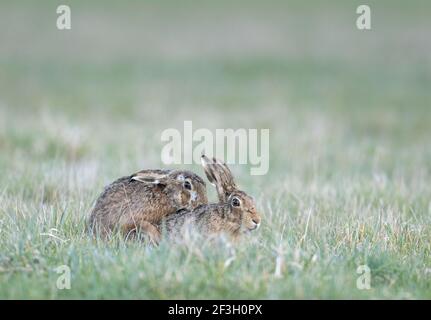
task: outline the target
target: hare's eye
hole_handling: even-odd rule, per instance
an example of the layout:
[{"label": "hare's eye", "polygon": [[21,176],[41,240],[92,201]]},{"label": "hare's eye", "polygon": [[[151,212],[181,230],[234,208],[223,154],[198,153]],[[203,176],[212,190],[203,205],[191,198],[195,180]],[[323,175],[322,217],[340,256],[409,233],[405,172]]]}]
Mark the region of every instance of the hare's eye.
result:
[{"label": "hare's eye", "polygon": [[188,190],[192,190],[192,186],[190,182],[191,181],[185,181],[184,183],[184,187]]},{"label": "hare's eye", "polygon": [[235,207],[239,207],[241,204],[241,200],[240,202],[239,198],[235,197],[232,199],[232,205]]}]

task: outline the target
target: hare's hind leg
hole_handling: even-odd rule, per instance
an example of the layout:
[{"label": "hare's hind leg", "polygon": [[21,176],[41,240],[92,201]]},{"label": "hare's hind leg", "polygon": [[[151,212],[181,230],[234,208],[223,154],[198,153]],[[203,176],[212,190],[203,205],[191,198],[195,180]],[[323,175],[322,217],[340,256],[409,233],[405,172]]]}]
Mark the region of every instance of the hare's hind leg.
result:
[{"label": "hare's hind leg", "polygon": [[126,238],[134,238],[138,233],[142,233],[149,238],[152,243],[156,245],[160,242],[161,238],[161,234],[159,230],[156,226],[149,222],[144,220],[139,220],[137,221],[133,221],[126,223],[122,225],[122,231]]}]

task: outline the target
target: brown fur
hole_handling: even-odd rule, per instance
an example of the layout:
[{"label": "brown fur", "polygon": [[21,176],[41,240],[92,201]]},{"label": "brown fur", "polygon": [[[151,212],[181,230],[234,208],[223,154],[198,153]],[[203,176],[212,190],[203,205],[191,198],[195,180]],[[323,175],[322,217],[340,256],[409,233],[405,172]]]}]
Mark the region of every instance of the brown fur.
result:
[{"label": "brown fur", "polygon": [[[117,230],[128,236],[135,234],[137,230],[141,231],[149,237],[151,241],[157,243],[160,238],[159,223],[168,215],[184,209],[191,210],[202,204],[207,204],[206,188],[205,183],[198,175],[188,171],[168,170],[143,170],[133,175],[121,178],[109,185],[99,197],[90,216],[90,226],[94,231],[99,232],[102,236],[106,236]],[[192,191],[184,187],[186,179],[192,185]]]}]

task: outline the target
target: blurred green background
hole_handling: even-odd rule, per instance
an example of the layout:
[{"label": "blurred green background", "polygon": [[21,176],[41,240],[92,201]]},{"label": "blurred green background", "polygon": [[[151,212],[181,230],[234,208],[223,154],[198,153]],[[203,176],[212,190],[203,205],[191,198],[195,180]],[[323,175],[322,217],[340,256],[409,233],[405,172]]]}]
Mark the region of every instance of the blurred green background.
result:
[{"label": "blurred green background", "polygon": [[[270,170],[266,176],[250,176],[247,166],[232,166],[243,188],[256,196],[266,219],[259,238],[265,251],[252,259],[271,259],[275,247],[285,247],[288,257],[294,256],[293,245],[303,234],[305,223],[311,238],[299,249],[313,257],[316,247],[322,249],[321,256],[342,279],[355,279],[355,268],[331,264],[339,254],[336,248],[347,248],[344,262],[359,257],[352,252],[356,247],[341,236],[345,227],[360,220],[368,230],[372,244],[390,251],[388,260],[380,260],[382,251],[359,253],[360,261],[371,255],[382,271],[389,264],[393,270],[384,275],[380,289],[371,293],[371,297],[429,297],[429,237],[430,233],[431,105],[431,2],[427,1],[254,1],[0,1],[0,206],[1,226],[0,275],[7,284],[0,292],[0,297],[55,297],[64,293],[35,288],[47,288],[29,273],[17,271],[27,267],[47,275],[49,266],[33,267],[34,250],[46,250],[44,242],[39,243],[39,234],[53,226],[78,243],[88,212],[102,187],[117,178],[143,168],[160,167],[161,132],[170,127],[182,130],[184,120],[193,120],[193,128],[270,128]],[[344,280],[329,281],[325,278],[292,278],[272,284],[268,279],[275,265],[269,263],[252,269],[262,275],[255,286],[246,281],[230,294],[235,297],[279,298],[294,297],[370,297],[356,290],[352,293],[343,287]],[[154,291],[86,291],[66,293],[73,297],[196,297],[192,276],[200,266],[197,262],[176,281],[178,292],[168,286]],[[60,31],[56,29],[56,9],[59,4],[69,4],[72,11],[72,30]],[[361,31],[356,28],[356,7],[368,3],[372,14],[372,31]],[[221,297],[231,280],[223,278],[206,297]],[[52,255],[53,262],[66,259],[72,249],[60,246]],[[18,220],[33,215],[47,215],[53,218],[30,225]],[[65,213],[70,217],[70,224],[63,229],[58,215]],[[309,225],[306,218],[309,207],[318,213]],[[325,273],[312,269],[301,269],[312,275]],[[144,261],[157,261],[157,253],[153,253]],[[201,173],[199,166],[180,166]],[[103,281],[80,283],[83,288]],[[190,291],[181,289],[188,278]],[[148,263],[156,274],[157,264]],[[210,277],[202,271],[200,280]],[[389,225],[380,226],[379,221],[388,221]],[[15,258],[28,255],[29,261]],[[389,240],[392,250],[385,247]]]},{"label": "blurred green background", "polygon": [[[429,18],[430,6],[427,1],[368,1],[372,9],[372,31],[356,30],[356,7],[361,3],[356,1],[185,1],[71,1],[72,17],[72,31],[56,30],[56,8],[60,1],[2,1],[0,9],[1,32],[0,73],[2,133],[1,144],[9,158],[22,149],[31,156],[73,157],[108,158],[120,163],[133,148],[142,150],[140,164],[158,164],[160,152],[141,148],[146,143],[160,150],[160,131],[168,127],[182,128],[183,120],[193,120],[194,127],[225,128],[271,128],[272,166],[294,166],[299,160],[295,148],[308,149],[307,141],[297,141],[308,136],[314,144],[318,138],[320,150],[308,150],[311,156],[329,156],[330,148],[338,148],[340,143],[351,149],[363,144],[401,149],[399,156],[410,155],[429,140],[430,64]],[[64,133],[64,146],[40,142],[37,149],[34,142],[39,131],[58,139],[57,129]],[[332,153],[333,157],[345,157],[348,150]],[[77,150],[64,150],[74,143]]]}]

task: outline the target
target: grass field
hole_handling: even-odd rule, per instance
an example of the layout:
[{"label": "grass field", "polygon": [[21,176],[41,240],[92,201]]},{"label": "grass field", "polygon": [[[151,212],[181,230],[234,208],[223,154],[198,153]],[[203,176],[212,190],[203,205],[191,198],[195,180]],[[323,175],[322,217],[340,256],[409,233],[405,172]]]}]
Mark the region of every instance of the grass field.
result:
[{"label": "grass field", "polygon": [[[372,9],[372,31],[356,30],[356,1],[207,1],[161,1],[72,1],[72,31],[58,31],[55,26],[57,1],[0,1],[0,299],[130,298],[135,299],[231,298],[294,299],[302,298],[431,299],[431,106],[430,3],[426,1],[367,1]],[[192,120],[194,128],[270,128],[270,170],[266,176],[250,176],[248,166],[238,165],[231,167],[242,188],[255,196],[263,216],[262,227],[235,246],[222,241],[213,244],[197,237],[176,245],[164,241],[157,249],[116,239],[109,242],[96,241],[86,233],[85,224],[92,205],[104,186],[117,178],[144,168],[162,167],[160,134],[166,128],[182,129],[184,120]],[[55,269],[62,264],[71,267],[71,290],[57,290]],[[359,265],[367,265],[371,271],[371,290],[359,290],[356,285]],[[177,166],[204,175],[199,165]],[[209,187],[210,200],[216,201],[215,191]]]}]

